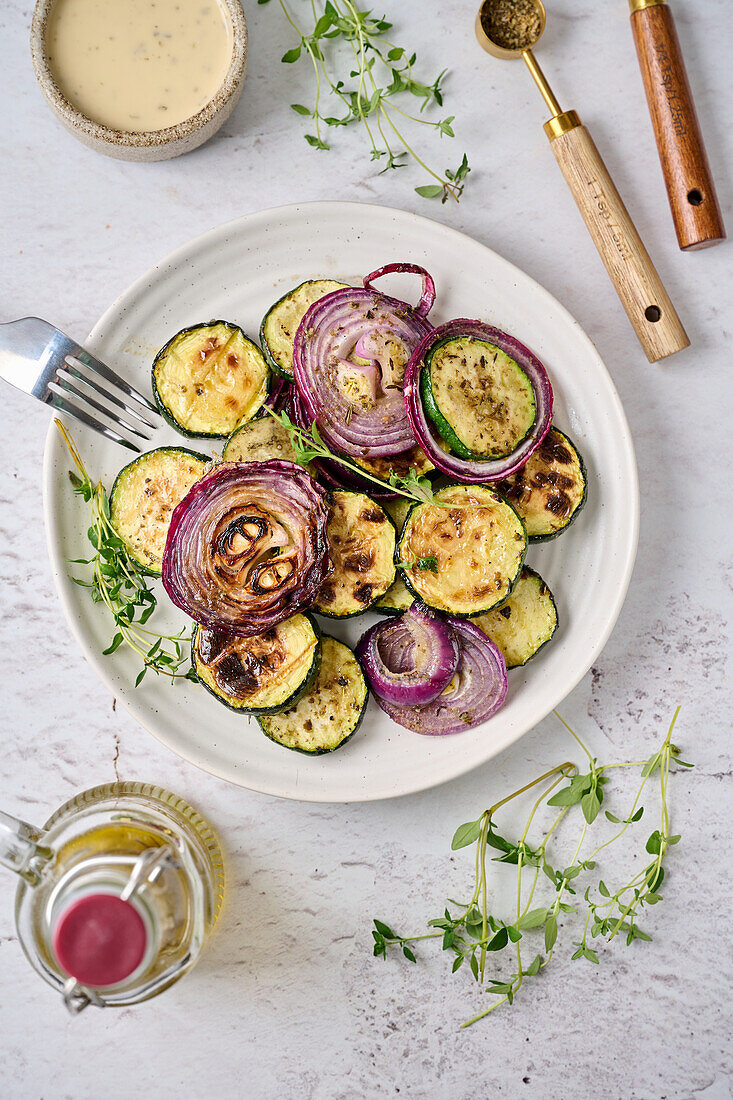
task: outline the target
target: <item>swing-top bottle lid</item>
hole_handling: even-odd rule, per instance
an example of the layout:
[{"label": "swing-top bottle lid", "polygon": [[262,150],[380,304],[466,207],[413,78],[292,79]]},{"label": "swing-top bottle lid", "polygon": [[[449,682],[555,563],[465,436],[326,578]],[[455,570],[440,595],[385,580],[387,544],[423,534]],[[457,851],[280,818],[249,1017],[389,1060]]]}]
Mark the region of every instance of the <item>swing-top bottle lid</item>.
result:
[{"label": "swing-top bottle lid", "polygon": [[144,957],[148,941],[148,933],[145,923],[134,905],[115,894],[92,892],[79,897],[68,905],[59,915],[52,932],[53,951],[59,964],[64,971],[83,985],[96,988],[115,985],[131,975],[140,965]]}]

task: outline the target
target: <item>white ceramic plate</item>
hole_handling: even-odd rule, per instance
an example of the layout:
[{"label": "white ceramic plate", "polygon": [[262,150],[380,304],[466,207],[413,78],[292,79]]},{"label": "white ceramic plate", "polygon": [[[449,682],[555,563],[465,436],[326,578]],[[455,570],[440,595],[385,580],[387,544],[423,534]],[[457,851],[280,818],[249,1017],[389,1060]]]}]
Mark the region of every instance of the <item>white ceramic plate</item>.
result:
[{"label": "white ceramic plate", "polygon": [[[589,477],[588,504],[566,535],[542,547],[530,547],[527,563],[537,567],[555,594],[561,623],[553,642],[526,669],[511,671],[508,698],[502,710],[481,728],[445,738],[422,737],[395,725],[372,703],[359,733],[339,751],[315,759],[281,748],[264,737],[256,723],[228,710],[195,684],[146,677],[140,688],[132,688],[140,663],[122,649],[107,657],[100,655],[113,634],[109,616],[69,579],[66,560],[85,556],[86,507],[71,492],[67,477],[70,462],[56,428],[50,427],[45,453],[44,494],[48,545],[57,588],[67,619],[83,651],[105,684],[144,727],[173,751],[211,773],[251,789],[295,799],[340,802],[386,798],[430,788],[482,764],[526,733],[569,693],[601,652],[621,609],[633,567],[638,535],[638,488],[633,445],[619,397],[594,346],[569,313],[536,282],[488,248],[436,222],[394,209],[349,203],[314,203],[260,212],[219,227],[177,250],[136,282],[102,317],[85,345],[147,393],[152,356],[179,328],[215,317],[235,321],[254,337],[267,306],[304,278],[327,277],[357,283],[362,275],[390,261],[410,261],[426,266],[435,278],[438,294],[431,318],[435,323],[457,316],[477,317],[517,335],[546,363],[555,389],[556,423],[573,437],[586,459]],[[70,425],[92,475],[101,477],[109,488],[127,452],[78,425]],[[373,619],[371,613],[348,623],[326,623],[326,629],[352,643]],[[384,282],[385,289],[416,301],[416,277],[399,276]],[[178,630],[184,619],[161,595],[155,622]],[[166,428],[151,446],[180,439]]]}]

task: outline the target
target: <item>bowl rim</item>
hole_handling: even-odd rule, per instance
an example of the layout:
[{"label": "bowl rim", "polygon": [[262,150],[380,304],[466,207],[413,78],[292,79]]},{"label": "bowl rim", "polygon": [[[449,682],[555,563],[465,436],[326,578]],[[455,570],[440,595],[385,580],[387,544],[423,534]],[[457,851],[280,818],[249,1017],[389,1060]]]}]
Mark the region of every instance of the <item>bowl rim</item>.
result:
[{"label": "bowl rim", "polygon": [[68,126],[94,141],[125,148],[162,147],[189,137],[211,123],[231,99],[238,94],[246,70],[248,51],[248,33],[246,19],[241,0],[215,0],[229,15],[232,34],[232,43],[230,64],[222,82],[212,98],[195,114],[174,125],[158,130],[127,131],[96,122],[77,108],[62,92],[54,76],[48,61],[45,38],[48,21],[53,8],[59,0],[37,0],[31,24],[30,41],[32,63],[38,83],[52,107]]}]

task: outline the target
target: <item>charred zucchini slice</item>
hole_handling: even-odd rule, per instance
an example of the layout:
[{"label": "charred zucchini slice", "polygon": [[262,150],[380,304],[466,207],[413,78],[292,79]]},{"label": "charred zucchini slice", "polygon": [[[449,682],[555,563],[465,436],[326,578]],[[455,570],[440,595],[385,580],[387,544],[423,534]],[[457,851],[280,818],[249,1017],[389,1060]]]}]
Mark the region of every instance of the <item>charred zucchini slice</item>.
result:
[{"label": "charred zucchini slice", "polygon": [[397,577],[386,593],[375,602],[370,610],[389,615],[398,615],[407,610],[414,603],[414,595],[406,586],[401,577]]},{"label": "charred zucchini slice", "polygon": [[536,406],[533,385],[523,369],[505,352],[494,345],[471,336],[457,336],[437,343],[429,353],[421,377],[421,391],[425,410],[441,435],[455,453],[463,458],[493,459],[511,454],[526,437],[535,422]]},{"label": "charred zucchini slice", "polygon": [[303,317],[312,304],[327,294],[346,286],[347,284],[331,280],[307,280],[285,294],[269,309],[262,321],[260,328],[260,342],[269,366],[282,377],[292,381],[293,377],[293,345],[296,332]]},{"label": "charred zucchini slice", "polygon": [[236,429],[227,441],[222,454],[223,462],[255,462],[279,459],[294,462],[296,458],[290,439],[290,434],[279,422],[269,415],[265,415]]},{"label": "charred zucchini slice", "polygon": [[172,512],[196,481],[200,479],[211,458],[180,447],[161,447],[144,454],[124,467],[117,476],[109,497],[110,520],[130,557],[148,573],[159,576],[162,571],[162,559]]},{"label": "charred zucchini slice", "polygon": [[[406,586],[402,578],[398,575],[386,593],[376,601],[371,610],[390,615],[399,614],[409,608],[414,601],[414,596]],[[397,532],[401,533],[406,517],[410,510],[411,504],[407,498],[401,497],[384,503],[384,507],[395,525]]]},{"label": "charred zucchini slice", "polygon": [[416,444],[414,447],[407,451],[396,455],[365,458],[356,457],[352,460],[368,473],[389,484],[391,471],[400,477],[407,477],[413,468],[417,476],[424,476],[434,471],[435,467],[430,460]]},{"label": "charred zucchini slice", "polygon": [[398,564],[407,587],[427,605],[460,617],[471,617],[494,608],[508,597],[520,573],[527,546],[527,539],[522,521],[513,508],[488,486],[452,484],[438,491],[432,503],[416,504],[410,509],[398,545]]},{"label": "charred zucchini slice", "polygon": [[344,745],[357,730],[363,718],[368,700],[368,689],[360,664],[351,649],[331,636],[323,635],[322,640],[322,656],[320,668],[314,684],[296,705],[274,716],[257,718],[262,729],[270,739],[287,748],[314,755],[330,752]]},{"label": "charred zucchini slice", "polygon": [[192,640],[192,663],[199,680],[210,693],[231,709],[248,714],[273,714],[292,706],[310,686],[317,676],[321,657],[320,629],[310,614],[297,614],[260,635],[245,638],[197,625]]},{"label": "charred zucchini slice", "polygon": [[268,392],[269,369],[261,351],[237,325],[219,320],[182,329],[163,347],[154,360],[152,371],[152,386],[155,399],[162,414],[174,429],[189,437],[227,437],[239,425],[252,419],[264,403]]},{"label": "charred zucchini slice", "polygon": [[330,495],[330,506],[327,527],[327,538],[333,571],[321,587],[314,608],[319,614],[334,618],[342,618],[362,613],[371,604],[386,593],[395,578],[394,558],[396,539],[395,527],[387,514],[379,504],[363,493],[336,489]]},{"label": "charred zucchini slice", "polygon": [[571,440],[557,428],[552,427],[540,445],[517,473],[496,484],[496,489],[511,503],[523,520],[530,541],[548,541],[556,537],[571,524],[584,505],[587,497],[587,477],[583,459]]},{"label": "charred zucchini slice", "polygon": [[552,593],[539,574],[525,566],[510,596],[499,608],[476,617],[475,622],[497,645],[505,659],[507,669],[523,666],[537,654],[552,638],[558,626],[558,614]]}]

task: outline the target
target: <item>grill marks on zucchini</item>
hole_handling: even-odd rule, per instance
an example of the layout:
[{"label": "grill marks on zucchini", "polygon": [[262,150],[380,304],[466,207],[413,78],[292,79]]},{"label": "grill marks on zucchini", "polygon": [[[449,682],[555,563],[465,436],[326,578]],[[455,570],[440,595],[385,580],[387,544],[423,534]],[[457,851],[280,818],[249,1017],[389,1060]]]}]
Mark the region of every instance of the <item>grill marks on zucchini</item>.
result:
[{"label": "grill marks on zucchini", "polygon": [[256,462],[277,459],[295,462],[296,458],[287,429],[271,416],[265,415],[236,429],[225,445],[222,458],[226,462]]},{"label": "grill marks on zucchini", "polygon": [[[398,545],[398,559],[406,585],[419,598],[431,607],[462,617],[470,617],[491,609],[504,601],[511,592],[522,566],[527,546],[527,539],[522,521],[513,508],[491,489],[482,485],[471,486],[454,484],[440,490],[435,496],[436,503],[416,504],[410,509]],[[435,559],[435,569],[421,569],[419,563],[425,559]]]},{"label": "grill marks on zucchini", "polygon": [[360,664],[348,646],[325,634],[322,638],[322,656],[320,668],[314,684],[295,706],[271,717],[260,717],[258,721],[263,731],[270,739],[287,748],[313,755],[326,753],[341,747],[357,730],[363,718],[368,700],[368,689]]},{"label": "grill marks on zucchini", "polygon": [[162,571],[162,561],[170,520],[174,509],[203,474],[210,459],[206,456],[179,447],[162,447],[144,454],[123,468],[117,476],[110,495],[110,520],[131,558],[147,572],[159,576]]},{"label": "grill marks on zucchini", "polygon": [[296,332],[302,319],[312,304],[327,294],[346,286],[347,284],[331,280],[308,280],[288,292],[273,305],[264,317],[260,327],[260,340],[267,362],[276,373],[292,382],[293,376],[293,346]]},{"label": "grill marks on zucchini", "polygon": [[530,541],[548,541],[556,537],[570,525],[585,504],[587,493],[587,477],[582,457],[568,437],[557,428],[552,427],[540,445],[517,473],[496,484],[496,488],[514,507],[524,521]]},{"label": "grill marks on zucchini", "polygon": [[197,437],[226,437],[240,424],[252,419],[264,403],[268,390],[269,369],[261,350],[234,324],[223,321],[214,321],[181,330],[163,347],[154,360],[152,371],[153,393],[161,412],[171,425],[185,435]]},{"label": "grill marks on zucchini", "polygon": [[394,558],[396,535],[394,526],[382,507],[365,494],[343,490],[336,490],[330,494],[330,507],[327,528],[327,538],[333,571],[321,587],[313,610],[328,617],[341,618],[361,613],[378,598],[387,592],[395,578]]},{"label": "grill marks on zucchini", "polygon": [[462,458],[493,459],[511,454],[527,436],[535,422],[536,406],[533,386],[523,369],[505,352],[494,345],[471,336],[457,336],[441,341],[430,351],[421,375],[421,391],[426,412],[453,451]]},{"label": "grill marks on zucchini", "polygon": [[524,666],[552,639],[558,624],[558,614],[552,593],[539,574],[525,566],[509,598],[498,608],[488,613],[477,616],[474,621],[495,643],[501,651],[508,669]]},{"label": "grill marks on zucchini", "polygon": [[220,701],[231,709],[250,714],[271,714],[293,705],[314,681],[319,669],[321,655],[320,632],[315,620],[307,614],[298,614],[259,635],[246,638],[199,626],[195,630],[192,643],[192,663],[200,682]]}]

